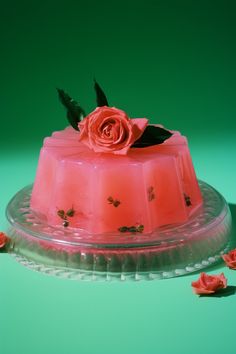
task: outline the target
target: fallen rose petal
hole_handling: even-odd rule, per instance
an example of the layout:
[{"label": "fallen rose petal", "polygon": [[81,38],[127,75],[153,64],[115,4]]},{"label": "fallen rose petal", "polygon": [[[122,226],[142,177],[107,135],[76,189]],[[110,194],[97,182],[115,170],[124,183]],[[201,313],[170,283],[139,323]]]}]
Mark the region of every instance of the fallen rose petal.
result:
[{"label": "fallen rose petal", "polygon": [[218,275],[209,275],[203,272],[200,275],[199,279],[197,281],[193,281],[192,284],[191,283],[194,292],[199,295],[205,294],[209,294],[209,295],[214,293],[221,289],[223,289],[227,287],[227,280],[224,275],[223,273],[222,273]]},{"label": "fallen rose petal", "polygon": [[8,241],[9,239],[5,233],[1,232],[0,233],[0,248],[3,248]]},{"label": "fallen rose petal", "polygon": [[228,252],[228,253],[223,255],[222,257],[226,264],[230,269],[232,269],[236,270],[236,249],[234,249]]}]

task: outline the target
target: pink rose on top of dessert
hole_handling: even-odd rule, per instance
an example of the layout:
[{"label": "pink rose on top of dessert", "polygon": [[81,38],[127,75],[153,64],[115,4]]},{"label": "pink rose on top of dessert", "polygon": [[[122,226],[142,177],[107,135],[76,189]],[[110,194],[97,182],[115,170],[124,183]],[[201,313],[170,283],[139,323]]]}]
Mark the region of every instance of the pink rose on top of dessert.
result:
[{"label": "pink rose on top of dessert", "polygon": [[0,248],[3,248],[8,241],[9,239],[6,235],[5,233],[1,232],[0,233]]},{"label": "pink rose on top of dessert", "polygon": [[228,267],[232,269],[236,270],[236,249],[235,249],[233,250],[232,250],[226,254],[225,253],[222,257]]},{"label": "pink rose on top of dessert", "polygon": [[131,146],[143,133],[148,123],[147,118],[142,118],[130,119],[125,112],[114,107],[102,106],[103,107],[98,107],[86,117],[78,124],[80,131],[80,135],[79,140],[96,152],[110,153],[124,155],[126,154]]},{"label": "pink rose on top of dessert", "polygon": [[223,273],[222,273],[218,275],[209,275],[203,272],[200,275],[199,279],[196,281],[192,282],[192,287],[195,293],[199,295],[204,294],[212,294],[216,292],[221,289],[223,289],[227,287],[227,280],[224,275]]}]

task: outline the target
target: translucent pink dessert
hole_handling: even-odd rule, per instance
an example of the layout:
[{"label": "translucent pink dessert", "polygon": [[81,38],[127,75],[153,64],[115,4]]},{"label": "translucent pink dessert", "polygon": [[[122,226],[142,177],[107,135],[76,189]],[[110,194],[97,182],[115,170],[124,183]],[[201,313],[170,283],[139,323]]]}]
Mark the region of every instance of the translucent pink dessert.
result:
[{"label": "translucent pink dessert", "polygon": [[191,159],[186,138],[178,132],[173,132],[172,136],[161,144],[142,148],[131,147],[126,155],[117,155],[101,152],[95,152],[78,140],[80,132],[69,127],[62,131],[54,132],[51,137],[45,139],[41,151],[31,199],[31,208],[45,219],[48,224],[57,226],[78,228],[92,234],[120,233],[129,231],[143,233],[150,233],[163,226],[184,223],[202,205],[202,198]]}]

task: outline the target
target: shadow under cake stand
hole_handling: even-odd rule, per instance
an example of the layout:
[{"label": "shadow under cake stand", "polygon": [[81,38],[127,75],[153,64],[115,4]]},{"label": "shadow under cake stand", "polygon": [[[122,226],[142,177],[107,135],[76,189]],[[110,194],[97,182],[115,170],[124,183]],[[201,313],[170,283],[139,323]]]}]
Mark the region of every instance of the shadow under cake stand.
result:
[{"label": "shadow under cake stand", "polygon": [[20,263],[34,270],[61,277],[80,280],[122,280],[161,279],[179,276],[200,270],[218,262],[222,254],[228,251],[230,247],[231,225],[231,216],[229,208],[223,197],[213,188],[204,182],[199,181],[200,188],[203,196],[203,207],[187,222],[177,226],[168,226],[160,228],[151,234],[108,234],[105,240],[104,235],[96,235],[86,234],[81,230],[71,228],[57,227],[50,226],[29,208],[32,186],[28,186],[21,190],[12,198],[7,207],[6,212],[7,218],[10,224],[10,233],[11,240],[7,250]]}]

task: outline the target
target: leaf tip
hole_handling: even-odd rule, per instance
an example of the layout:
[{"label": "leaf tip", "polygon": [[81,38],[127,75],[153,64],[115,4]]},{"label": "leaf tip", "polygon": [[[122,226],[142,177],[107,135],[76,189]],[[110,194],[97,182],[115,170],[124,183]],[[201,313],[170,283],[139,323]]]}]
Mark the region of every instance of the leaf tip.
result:
[{"label": "leaf tip", "polygon": [[101,107],[102,106],[109,106],[106,96],[104,92],[96,80],[94,76],[94,87],[96,94],[96,98],[97,106]]}]

